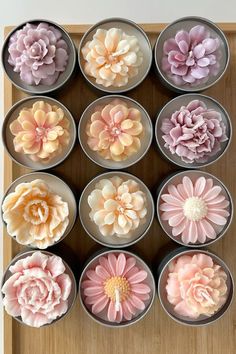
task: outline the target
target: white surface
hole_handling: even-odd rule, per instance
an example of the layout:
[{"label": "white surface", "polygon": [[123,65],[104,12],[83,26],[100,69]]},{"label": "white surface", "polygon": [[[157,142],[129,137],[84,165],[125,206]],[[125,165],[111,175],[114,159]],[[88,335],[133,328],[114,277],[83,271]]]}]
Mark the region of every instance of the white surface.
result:
[{"label": "white surface", "polygon": [[[88,1],[84,0],[67,0],[66,2],[58,0],[43,0],[39,1],[29,0],[23,0],[11,2],[7,0],[1,0],[0,23],[0,43],[3,44],[3,28],[7,25],[16,25],[21,23],[30,19],[39,18],[50,19],[61,24],[65,24],[94,23],[102,19],[109,17],[124,17],[139,22],[170,22],[180,17],[191,15],[206,17],[213,21],[224,22],[236,22],[236,5],[235,0],[222,1],[220,5],[214,0],[203,0],[193,1],[185,0],[164,2],[166,1],[150,0],[139,1],[135,0],[103,0],[99,1],[93,0]],[[1,122],[3,119],[3,74],[1,66],[0,73],[0,108]],[[3,151],[2,144],[0,141],[0,171],[3,171],[2,164]],[[2,333],[2,321],[0,324],[0,346],[3,342],[1,337]],[[0,260],[2,259],[2,239],[1,237],[0,250]],[[2,187],[3,172],[1,172],[0,181]],[[0,261],[0,276],[2,271],[2,262]],[[2,307],[0,307],[0,315],[2,319]],[[3,349],[1,346],[0,353],[4,353]],[[2,189],[0,189],[2,197]]]}]

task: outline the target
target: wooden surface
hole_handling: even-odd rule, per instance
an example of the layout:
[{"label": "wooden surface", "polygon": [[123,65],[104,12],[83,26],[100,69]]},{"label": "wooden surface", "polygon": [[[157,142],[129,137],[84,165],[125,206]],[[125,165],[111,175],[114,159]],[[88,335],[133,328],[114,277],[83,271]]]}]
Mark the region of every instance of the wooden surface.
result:
[{"label": "wooden surface", "polygon": [[[221,320],[210,326],[201,328],[190,328],[176,323],[164,313],[157,298],[154,302],[154,306],[143,320],[131,327],[122,329],[109,329],[97,324],[86,315],[77,298],[75,305],[69,315],[60,322],[50,327],[39,329],[31,329],[18,323],[6,314],[4,319],[5,329],[5,354],[128,354],[232,354],[236,352],[236,306],[235,301],[230,309]],[[224,78],[212,88],[205,92],[223,104],[230,114],[234,129],[236,129],[236,24],[221,24],[221,28],[226,31],[229,42],[231,54],[230,66]],[[68,160],[51,172],[61,177],[76,190],[78,197],[85,186],[95,175],[104,171],[93,163],[86,157],[77,143]],[[177,168],[161,158],[153,143],[152,147],[143,160],[127,170],[141,178],[155,195],[156,188],[162,179]],[[161,86],[152,69],[145,81],[138,88],[127,94],[142,104],[147,110],[154,121],[158,110],[175,95]],[[67,106],[74,116],[77,124],[81,114],[88,104],[99,96],[87,84],[80,73],[78,73],[68,88],[55,96]],[[161,259],[162,251],[174,246],[164,234],[156,220],[143,240],[132,248],[155,268],[157,261]],[[78,219],[74,228],[70,235],[65,238],[61,247],[71,258],[73,253],[80,262],[84,262],[93,251],[100,248],[84,232]],[[224,157],[205,170],[219,177],[227,185],[235,200],[236,192],[235,174],[236,170],[236,141],[233,137],[231,146]],[[226,235],[214,245],[209,248],[215,252],[224,259],[234,274],[236,273],[236,225],[234,221]],[[9,158],[5,153],[5,168],[4,172],[5,188],[7,188],[11,181],[29,171],[11,162]],[[26,96],[13,87],[7,78],[5,78],[5,111],[9,109],[13,103]],[[8,236],[5,230],[4,241],[4,265],[6,266],[14,255],[22,249]],[[78,26],[64,26],[70,33],[77,47],[82,34],[89,27],[84,25]],[[165,26],[160,24],[143,25],[153,45],[159,32]],[[8,26],[6,33],[11,30]]]}]

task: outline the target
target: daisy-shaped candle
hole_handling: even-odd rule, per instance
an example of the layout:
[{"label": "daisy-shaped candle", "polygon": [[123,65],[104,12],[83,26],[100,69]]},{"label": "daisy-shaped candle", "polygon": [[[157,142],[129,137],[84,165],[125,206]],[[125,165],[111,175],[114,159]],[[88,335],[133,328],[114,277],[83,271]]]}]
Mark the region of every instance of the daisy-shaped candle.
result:
[{"label": "daisy-shaped candle", "polygon": [[151,194],[147,187],[136,177],[127,173],[118,171],[114,172],[108,172],[94,178],[85,188],[81,195],[79,206],[79,213],[82,224],[88,234],[96,241],[106,246],[117,248],[118,247],[125,247],[137,242],[147,233],[153,221],[154,207]]},{"label": "daisy-shaped candle", "polygon": [[101,253],[93,258],[86,266],[82,273],[79,284],[80,296],[83,307],[90,316],[98,322],[104,325],[118,327],[130,325],[138,321],[147,313],[151,306],[155,295],[155,285],[153,276],[147,265],[137,256],[127,251],[113,251],[109,250]]},{"label": "daisy-shaped candle", "polygon": [[73,193],[67,184],[57,177],[43,172],[37,172],[22,176],[13,182],[3,198],[2,207],[2,216],[3,220],[6,225],[8,234],[14,238],[20,244],[35,248],[44,249],[57,243],[63,239],[71,230],[76,220],[76,202]]},{"label": "daisy-shaped candle", "polygon": [[3,299],[3,305],[7,313],[18,321],[31,327],[39,328],[53,323],[64,317],[70,310],[75,300],[77,292],[76,281],[72,271],[62,258],[49,252],[31,251],[27,251],[17,255],[11,262],[7,268],[3,277],[1,291]]},{"label": "daisy-shaped candle", "polygon": [[74,120],[71,114],[66,107],[59,102],[51,98],[42,96],[31,97],[21,100],[14,105],[6,115],[2,129],[3,139],[6,150],[15,161],[29,168],[36,170],[41,170],[53,167],[65,160],[72,150],[76,139],[76,129]]},{"label": "daisy-shaped candle", "polygon": [[199,326],[212,323],[222,317],[232,302],[234,290],[234,286],[231,273],[226,264],[218,257],[214,254],[208,251],[196,250],[190,250],[183,248],[179,248],[168,255],[164,258],[158,270],[159,275],[158,284],[158,291],[161,304],[170,317],[180,323],[195,326]]},{"label": "daisy-shaped candle", "polygon": [[164,84],[175,91],[182,92],[193,92],[205,90],[217,82],[223,75],[227,68],[229,60],[229,49],[227,39],[223,33],[215,24],[208,20],[198,17],[184,17],[172,23],[163,30],[157,40],[154,51],[155,60],[155,64],[159,75]]},{"label": "daisy-shaped candle", "polygon": [[125,92],[135,87],[142,82],[148,73],[152,62],[152,52],[150,43],[148,38],[142,29],[134,23],[128,20],[117,18],[112,18],[100,22],[96,24],[87,31],[80,42],[79,53],[79,62],[81,70],[86,79],[95,87],[103,91],[111,93]]},{"label": "daisy-shaped candle", "polygon": [[192,170],[178,173],[165,180],[158,193],[157,208],[158,219],[163,229],[172,239],[181,244],[193,247],[194,246],[199,247],[213,242],[223,236],[232,221],[233,207],[231,196],[225,186],[216,177],[205,172]]},{"label": "daisy-shaped candle", "polygon": [[91,160],[105,168],[112,169],[119,169],[128,167],[139,161],[147,152],[150,146],[152,139],[152,123],[148,114],[144,108],[140,104],[128,97],[117,95],[113,95],[100,98],[90,104],[86,109],[80,118],[78,132],[80,142],[83,149],[86,154]]}]

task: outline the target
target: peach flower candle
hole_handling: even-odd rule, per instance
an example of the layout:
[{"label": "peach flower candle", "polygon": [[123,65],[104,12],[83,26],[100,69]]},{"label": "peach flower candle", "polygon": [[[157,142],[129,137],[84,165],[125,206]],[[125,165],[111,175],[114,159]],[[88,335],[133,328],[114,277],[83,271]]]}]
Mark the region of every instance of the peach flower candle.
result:
[{"label": "peach flower candle", "polygon": [[138,43],[138,39],[134,36],[127,35],[125,32],[118,28],[110,28],[109,30],[101,29],[97,29],[96,33],[93,36],[92,40],[87,42],[82,49],[82,54],[85,61],[84,69],[86,74],[96,79],[96,83],[106,87],[121,87],[127,85],[129,80],[137,75],[140,67],[143,62],[143,54]]},{"label": "peach flower candle", "polygon": [[38,251],[29,256],[19,260],[9,268],[11,275],[5,282],[2,287],[3,299],[3,304],[8,314],[14,317],[21,317],[22,322],[32,327],[40,327],[49,324],[67,312],[68,308],[68,300],[71,290],[72,282],[69,275],[65,271],[66,269],[61,258],[54,255],[50,256]]},{"label": "peach flower candle", "polygon": [[31,182],[18,184],[15,191],[7,195],[2,204],[3,218],[7,225],[7,231],[9,235],[16,238],[17,242],[24,245],[29,245],[37,248],[44,249],[59,241],[63,235],[69,223],[69,211],[67,202],[64,202],[60,196],[53,193],[47,184],[43,180],[37,179]]},{"label": "peach flower candle", "polygon": [[51,105],[44,101],[36,101],[31,108],[25,108],[21,110],[18,117],[10,125],[10,131],[15,136],[13,141],[15,150],[18,153],[26,154],[33,161],[39,161],[46,164],[56,156],[62,153],[63,149],[69,144],[70,138],[69,129],[70,123],[63,110],[55,105]]},{"label": "peach flower candle", "polygon": [[131,237],[132,231],[136,229],[146,221],[145,217],[147,213],[147,203],[145,194],[141,191],[138,183],[131,179],[124,181],[121,177],[115,176],[109,179],[102,179],[96,184],[95,188],[88,197],[88,203],[91,209],[91,211],[89,215],[92,221],[98,226],[99,230],[103,236],[110,236],[114,235],[118,237],[125,238]]},{"label": "peach flower candle", "polygon": [[167,188],[167,192],[162,194],[161,198],[163,201],[159,207],[161,211],[161,220],[168,223],[171,228],[172,234],[175,237],[181,236],[182,241],[186,244],[204,243],[210,239],[215,239],[217,235],[223,228],[226,225],[229,214],[228,208],[230,204],[222,192],[222,188],[218,185],[214,185],[212,178],[199,177],[196,181],[192,181],[188,176],[184,176],[181,183],[176,185],[170,184]]},{"label": "peach flower candle", "polygon": [[108,160],[121,161],[126,159],[137,152],[140,148],[141,144],[141,135],[143,131],[143,126],[141,122],[141,112],[136,108],[130,107],[129,109],[125,102],[121,100],[115,100],[104,107],[100,107],[92,114],[91,119],[87,125],[86,132],[88,136],[87,142],[91,150],[95,151],[105,159]]},{"label": "peach flower candle", "polygon": [[227,297],[227,275],[220,265],[214,263],[213,259],[209,256],[203,253],[199,253],[192,256],[186,255],[181,256],[170,262],[168,269],[169,271],[166,288],[168,302],[174,306],[174,310],[177,315],[188,317],[192,319],[197,319],[202,315],[210,317],[218,311],[225,304]]},{"label": "peach flower candle", "polygon": [[126,320],[129,321],[145,310],[147,302],[150,300],[151,289],[145,282],[148,275],[146,271],[138,267],[134,257],[128,256],[123,253],[119,253],[117,256],[113,253],[108,253],[110,254],[99,257],[98,264],[94,269],[87,270],[85,274],[85,279],[82,283],[82,292],[85,298],[85,304],[95,315],[100,316],[104,313],[107,320],[111,322],[115,322],[119,323]]}]

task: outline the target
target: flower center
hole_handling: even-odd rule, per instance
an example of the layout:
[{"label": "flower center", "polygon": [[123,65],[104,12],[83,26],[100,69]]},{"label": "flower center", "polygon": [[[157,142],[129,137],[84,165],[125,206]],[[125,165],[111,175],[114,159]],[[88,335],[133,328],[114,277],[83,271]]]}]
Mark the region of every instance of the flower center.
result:
[{"label": "flower center", "polygon": [[29,222],[35,225],[38,225],[46,222],[49,214],[49,208],[46,202],[42,200],[38,199],[37,199],[30,201],[25,207],[23,215],[23,216],[26,222]]},{"label": "flower center", "polygon": [[107,296],[113,301],[116,303],[116,307],[118,307],[120,302],[124,301],[128,296],[130,292],[130,285],[126,278],[121,276],[113,276],[105,281],[104,284],[104,291]]},{"label": "flower center", "polygon": [[46,132],[46,128],[42,127],[36,127],[36,137],[37,135],[36,139],[39,140],[40,140],[45,136]]},{"label": "flower center", "polygon": [[206,204],[204,200],[202,198],[196,197],[191,197],[187,199],[186,200],[183,207],[183,211],[186,218],[191,221],[198,221],[204,218],[207,214],[208,209]]}]

